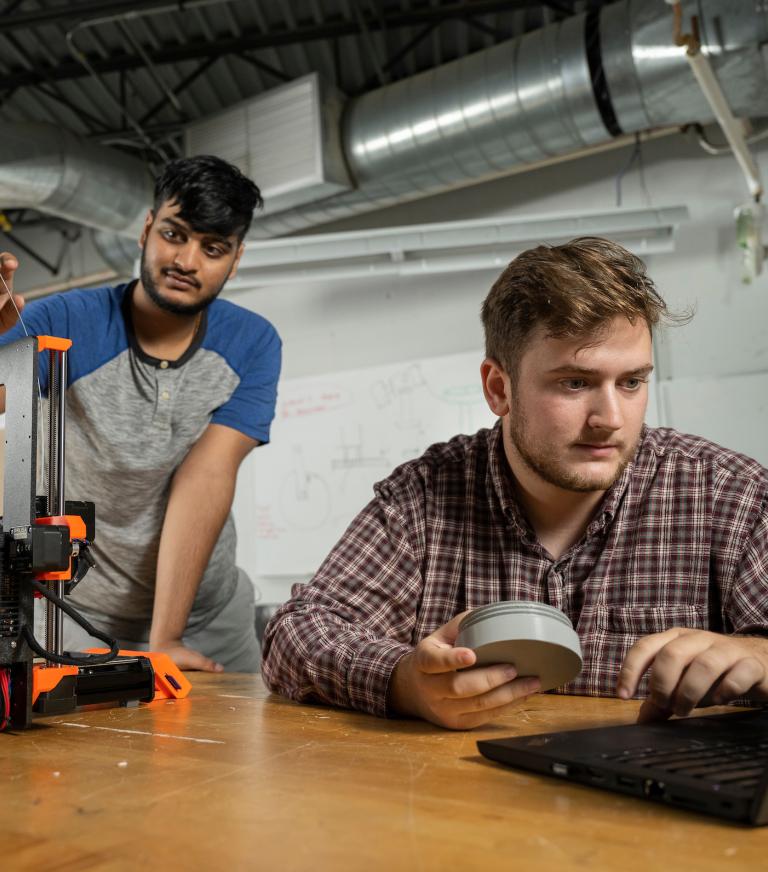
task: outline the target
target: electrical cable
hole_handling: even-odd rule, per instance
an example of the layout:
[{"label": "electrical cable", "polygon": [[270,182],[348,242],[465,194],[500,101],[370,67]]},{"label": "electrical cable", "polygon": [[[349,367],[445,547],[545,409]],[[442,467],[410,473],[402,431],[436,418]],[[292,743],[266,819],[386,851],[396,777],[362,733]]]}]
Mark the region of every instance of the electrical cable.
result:
[{"label": "electrical cable", "polygon": [[106,643],[110,649],[107,654],[76,655],[69,652],[61,655],[48,651],[37,641],[28,625],[23,626],[22,633],[30,648],[37,654],[50,662],[65,665],[83,666],[98,665],[109,662],[117,656],[119,647],[118,642],[100,631],[63,599],[59,597],[48,589],[46,585],[33,579],[31,584],[34,589],[60,609],[73,620],[90,635]]},{"label": "electrical cable", "polygon": [[622,206],[622,184],[624,176],[631,168],[639,157],[642,163],[640,134],[636,132],[635,137],[635,143],[629,159],[617,175],[615,180],[616,204],[617,208]]},{"label": "electrical cable", "polygon": [[86,540],[75,540],[81,544],[78,556],[72,561],[75,568],[68,588],[68,594],[82,580],[90,569],[95,567],[96,563],[89,549],[90,543]]},{"label": "electrical cable", "polygon": [[[708,139],[701,124],[693,124],[683,128],[683,132],[689,127],[696,132],[698,144],[707,153],[714,156],[725,155],[732,155],[733,151],[729,145],[720,146],[713,143]],[[745,137],[745,141],[747,145],[758,143],[768,138],[768,126],[767,126]]]}]

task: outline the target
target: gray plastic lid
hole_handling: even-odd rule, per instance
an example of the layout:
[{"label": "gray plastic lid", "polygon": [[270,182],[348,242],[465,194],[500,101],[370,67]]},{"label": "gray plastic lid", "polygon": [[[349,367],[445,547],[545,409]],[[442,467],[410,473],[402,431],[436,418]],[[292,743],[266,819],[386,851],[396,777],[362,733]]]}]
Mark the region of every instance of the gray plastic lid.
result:
[{"label": "gray plastic lid", "polygon": [[514,601],[502,601],[474,609],[461,620],[459,627],[459,632],[466,630],[474,624],[496,616],[521,614],[528,615],[536,615],[547,618],[554,618],[573,630],[572,623],[566,614],[557,608],[537,601],[516,600]]}]

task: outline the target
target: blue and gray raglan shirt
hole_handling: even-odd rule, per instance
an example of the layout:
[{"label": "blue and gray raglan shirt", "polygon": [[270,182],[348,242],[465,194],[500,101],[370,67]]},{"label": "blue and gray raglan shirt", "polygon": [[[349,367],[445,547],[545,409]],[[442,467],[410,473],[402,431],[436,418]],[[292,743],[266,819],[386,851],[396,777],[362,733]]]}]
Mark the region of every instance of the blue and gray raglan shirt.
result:
[{"label": "blue and gray raglan shirt", "polygon": [[[117,638],[147,641],[152,614],[158,549],[172,475],[210,422],[227,426],[266,444],[274,414],[282,345],[274,327],[260,315],[218,298],[203,312],[192,346],[176,361],[159,360],[142,352],[132,330],[129,302],[135,282],[112,287],[72,291],[29,303],[22,313],[29,334],[68,337],[74,342],[68,356],[66,455],[66,499],[92,500],[96,507],[95,566],[73,593],[71,600],[88,619]],[[210,622],[227,603],[238,583],[235,562],[236,535],[231,514],[225,523],[200,586],[187,624],[192,633]],[[39,356],[41,389],[47,395],[48,355]],[[24,336],[23,327],[19,324],[0,338],[2,345]]]}]

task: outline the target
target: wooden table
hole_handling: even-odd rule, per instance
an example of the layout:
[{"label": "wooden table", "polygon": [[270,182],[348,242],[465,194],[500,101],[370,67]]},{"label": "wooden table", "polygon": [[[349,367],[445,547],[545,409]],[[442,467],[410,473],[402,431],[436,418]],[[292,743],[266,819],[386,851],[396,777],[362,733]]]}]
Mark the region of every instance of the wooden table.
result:
[{"label": "wooden table", "polygon": [[573,697],[537,696],[496,726],[468,733],[452,733],[419,722],[391,721],[315,706],[301,706],[269,696],[256,676],[196,674],[189,699],[126,709],[102,709],[40,720],[26,733],[1,735],[0,869],[69,872],[88,870],[365,870],[380,869],[452,872],[468,870],[663,870],[758,870],[768,868],[768,829],[752,829],[501,767],[481,759],[475,744],[477,738],[632,721],[638,704]]}]

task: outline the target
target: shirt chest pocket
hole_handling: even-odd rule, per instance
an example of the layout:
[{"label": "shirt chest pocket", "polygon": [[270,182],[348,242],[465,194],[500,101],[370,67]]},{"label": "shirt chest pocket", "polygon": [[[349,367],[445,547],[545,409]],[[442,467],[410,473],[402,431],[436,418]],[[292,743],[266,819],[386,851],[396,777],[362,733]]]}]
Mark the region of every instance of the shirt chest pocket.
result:
[{"label": "shirt chest pocket", "polygon": [[640,637],[665,631],[675,627],[682,627],[694,629],[710,629],[708,611],[704,606],[674,605],[672,606],[628,606],[606,607],[599,610],[597,618],[600,629],[607,633],[620,634],[625,636]]}]

